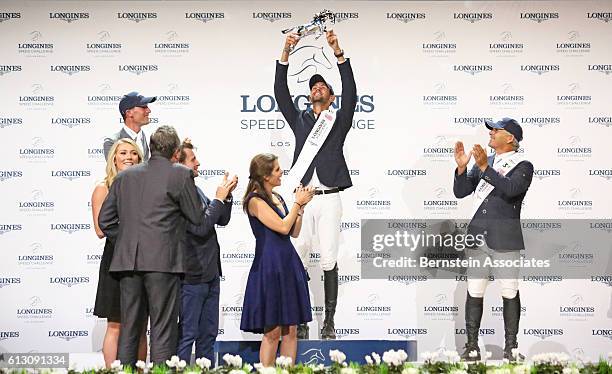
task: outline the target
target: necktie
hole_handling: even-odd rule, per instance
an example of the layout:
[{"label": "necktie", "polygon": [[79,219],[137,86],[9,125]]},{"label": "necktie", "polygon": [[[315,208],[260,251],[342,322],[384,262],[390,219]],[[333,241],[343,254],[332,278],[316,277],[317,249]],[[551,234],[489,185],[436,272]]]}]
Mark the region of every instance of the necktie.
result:
[{"label": "necktie", "polygon": [[149,156],[149,152],[147,144],[144,133],[141,131],[140,135],[141,137],[141,142],[143,153],[144,159],[145,161],[148,160]]}]

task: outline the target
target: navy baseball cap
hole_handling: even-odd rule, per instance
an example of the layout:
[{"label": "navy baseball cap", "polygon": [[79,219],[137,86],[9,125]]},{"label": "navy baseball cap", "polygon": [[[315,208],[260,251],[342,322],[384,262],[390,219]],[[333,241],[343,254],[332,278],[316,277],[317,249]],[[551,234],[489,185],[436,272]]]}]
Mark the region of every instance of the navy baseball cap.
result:
[{"label": "navy baseball cap", "polygon": [[141,95],[137,92],[131,92],[125,95],[124,95],[119,104],[119,110],[121,115],[125,116],[126,111],[135,107],[144,106],[155,101],[156,101],[156,97],[145,97]]},{"label": "navy baseball cap", "polygon": [[485,119],[485,125],[489,130],[494,129],[503,129],[513,135],[518,142],[522,141],[523,137],[523,131],[521,127],[516,120],[509,118],[504,118],[497,122],[493,122]]},{"label": "navy baseball cap", "polygon": [[325,84],[328,88],[329,89],[331,94],[334,95],[334,92],[332,86],[324,80],[324,79],[320,74],[316,74],[312,76],[309,81],[309,87],[311,91],[312,89],[312,88],[316,83],[321,82]]}]

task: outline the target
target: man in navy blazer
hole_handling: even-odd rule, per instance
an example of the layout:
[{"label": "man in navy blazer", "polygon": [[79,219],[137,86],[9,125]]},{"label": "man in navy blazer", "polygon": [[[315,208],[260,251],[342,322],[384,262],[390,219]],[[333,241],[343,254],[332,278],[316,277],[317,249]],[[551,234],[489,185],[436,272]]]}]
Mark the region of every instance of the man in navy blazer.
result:
[{"label": "man in navy blazer", "polygon": [[[214,344],[218,334],[219,320],[219,304],[221,268],[220,249],[216,234],[215,225],[225,226],[230,222],[232,207],[232,197],[231,193],[237,185],[237,176],[229,180],[227,172],[221,183],[217,188],[215,198],[211,200],[196,186],[197,191],[203,208],[202,223],[198,225],[188,223],[186,227],[186,234],[181,241],[185,260],[185,273],[181,288],[181,308],[180,312],[178,354],[179,358],[189,363],[191,359],[192,348],[194,341],[196,358],[206,357],[213,362]],[[198,176],[198,169],[200,164],[194,152],[194,148],[190,140],[186,138],[179,148],[178,162],[190,168],[194,178]]]},{"label": "man in navy blazer", "polygon": [[[324,274],[325,317],[321,334],[321,339],[335,339],[334,317],[337,303],[338,289],[338,268],[337,264],[342,207],[339,192],[353,186],[343,152],[344,142],[351,127],[357,98],[355,81],[349,59],[345,59],[344,50],[340,48],[337,37],[333,31],[328,31],[326,35],[327,41],[338,61],[338,68],[342,83],[342,103],[326,139],[312,160],[301,180],[302,185],[315,187],[315,197],[304,212],[300,236],[296,240],[296,248],[306,268],[312,247],[320,249],[321,259],[320,264]],[[296,141],[292,166],[296,164],[310,133],[322,112],[329,109],[336,99],[332,86],[319,74],[313,75],[309,81],[310,94],[309,98],[310,106],[309,110],[300,110],[295,106],[290,94],[287,82],[288,64],[289,55],[299,40],[299,36],[293,32],[287,36],[280,60],[277,62],[274,89],[276,101],[284,117],[294,134]],[[304,339],[308,337],[307,325],[298,326],[298,338]]]},{"label": "man in navy blazer", "polygon": [[[490,137],[488,145],[496,152],[488,158],[485,150],[477,143],[467,155],[462,142],[456,142],[454,155],[457,165],[454,176],[454,193],[457,198],[462,198],[474,193],[474,215],[468,227],[468,233],[484,236],[486,244],[475,249],[468,250],[467,256],[481,260],[488,257],[494,260],[517,260],[524,245],[520,219],[522,203],[533,177],[533,165],[518,153],[519,143],[523,137],[522,127],[513,119],[505,118],[496,123],[485,121]],[[480,351],[478,345],[478,338],[483,309],[483,299],[488,280],[488,274],[469,269],[468,274],[468,289],[465,310],[467,340],[466,349],[462,357],[467,360],[480,360]],[[517,337],[521,308],[518,287],[518,267],[499,278],[502,291],[505,335],[504,359],[516,360],[518,346]],[[467,172],[467,164],[473,154],[476,164]]]}]

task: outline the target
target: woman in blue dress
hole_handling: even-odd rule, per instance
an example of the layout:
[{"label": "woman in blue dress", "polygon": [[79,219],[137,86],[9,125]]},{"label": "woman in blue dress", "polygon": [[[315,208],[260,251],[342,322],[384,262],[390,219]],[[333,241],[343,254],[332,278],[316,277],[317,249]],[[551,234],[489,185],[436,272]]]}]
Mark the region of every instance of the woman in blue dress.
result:
[{"label": "woman in blue dress", "polygon": [[291,357],[295,363],[297,348],[297,325],[312,321],[310,299],[306,272],[289,236],[297,237],[300,232],[303,210],[315,193],[311,187],[297,187],[295,194],[295,201],[289,210],[280,195],[271,190],[280,185],[283,173],[279,165],[277,156],[270,154],[259,154],[252,159],[249,171],[249,183],[246,190],[243,205],[256,239],[255,257],[250,270],[246,287],[240,328],[244,331],[264,334],[260,348],[260,361],[265,367],[274,365],[279,342],[282,336],[280,355],[287,357]]}]

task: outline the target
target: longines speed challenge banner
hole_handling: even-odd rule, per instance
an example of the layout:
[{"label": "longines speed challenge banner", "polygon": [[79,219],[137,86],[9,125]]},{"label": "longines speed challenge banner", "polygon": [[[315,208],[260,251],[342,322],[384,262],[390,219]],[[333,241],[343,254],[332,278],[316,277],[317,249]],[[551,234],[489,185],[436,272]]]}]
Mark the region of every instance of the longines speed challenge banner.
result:
[{"label": "longines speed challenge banner", "polygon": [[[211,197],[225,170],[240,177],[231,223],[218,229],[224,274],[221,284],[220,340],[257,340],[261,338],[238,330],[246,279],[254,254],[254,238],[241,205],[251,157],[259,152],[279,154],[282,168],[289,169],[295,140],[273,97],[275,60],[280,57],[284,41],[283,29],[309,22],[314,14],[326,8],[336,13],[335,33],[354,69],[358,96],[354,119],[344,149],[354,187],[341,193],[343,208],[339,262],[340,286],[336,326],[339,339],[417,339],[420,352],[444,347],[458,350],[464,345],[465,278],[391,275],[370,279],[362,274],[361,230],[365,219],[470,218],[473,198],[458,200],[453,195],[454,142],[486,145],[489,137],[483,120],[513,117],[523,126],[525,136],[519,150],[536,168],[523,208],[522,218],[545,221],[522,228],[550,234],[563,227],[545,220],[610,218],[612,210],[612,174],[609,143],[612,136],[612,4],[608,1],[348,2],[148,2],[2,1],[0,11],[0,137],[2,141],[0,171],[0,351],[99,352],[106,324],[92,315],[99,267],[104,241],[97,239],[93,228],[90,199],[94,186],[104,175],[103,138],[122,128],[117,102],[130,90],[159,98],[151,107],[151,123],[143,129],[148,136],[160,125],[175,125],[181,138],[191,137],[202,165],[196,182]],[[595,273],[569,279],[562,274],[521,276],[522,315],[519,335],[520,349],[528,355],[559,350],[596,359],[598,354],[612,350],[611,274]],[[309,76],[320,73],[341,92],[336,60],[324,38],[307,37],[290,57],[289,84],[296,106],[306,108]],[[480,340],[490,350],[500,350],[503,340],[502,300],[498,284],[492,282],[487,290]],[[323,319],[322,273],[317,251],[313,251],[309,268],[315,332]],[[578,266],[611,261],[594,255],[602,249],[586,246],[577,236],[566,262]],[[591,233],[612,238],[612,225],[590,223]],[[611,239],[600,242],[609,251]]]}]

